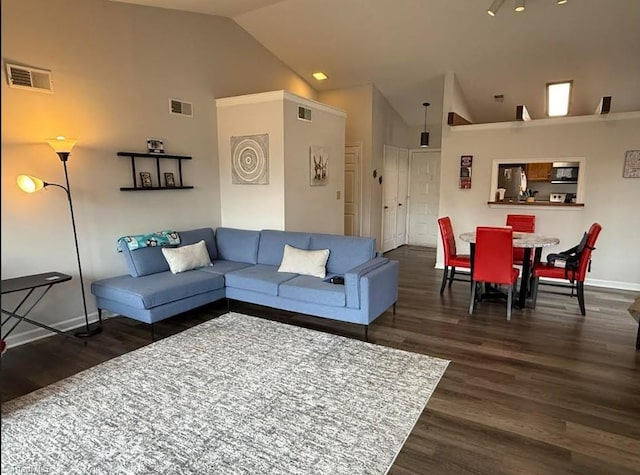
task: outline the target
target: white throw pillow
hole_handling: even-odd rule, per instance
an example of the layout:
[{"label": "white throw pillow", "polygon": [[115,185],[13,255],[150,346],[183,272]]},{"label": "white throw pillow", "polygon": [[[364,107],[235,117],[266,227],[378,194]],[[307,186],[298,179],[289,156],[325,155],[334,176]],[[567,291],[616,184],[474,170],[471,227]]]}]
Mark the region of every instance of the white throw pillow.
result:
[{"label": "white throw pillow", "polygon": [[326,264],[330,253],[329,249],[317,250],[302,250],[285,244],[283,258],[280,266],[277,272],[286,272],[295,273],[303,275],[308,275],[321,278],[325,278],[326,274]]},{"label": "white throw pillow", "polygon": [[202,240],[194,244],[173,248],[162,247],[162,252],[169,265],[171,272],[175,274],[189,270],[212,265],[205,242],[206,241]]}]

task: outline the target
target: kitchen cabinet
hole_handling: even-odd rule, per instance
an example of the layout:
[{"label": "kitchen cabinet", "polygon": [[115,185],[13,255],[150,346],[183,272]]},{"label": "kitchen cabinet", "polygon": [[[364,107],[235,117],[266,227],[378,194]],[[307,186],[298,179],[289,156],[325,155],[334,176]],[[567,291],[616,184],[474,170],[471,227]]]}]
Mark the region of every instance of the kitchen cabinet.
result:
[{"label": "kitchen cabinet", "polygon": [[526,166],[526,177],[529,182],[549,182],[551,179],[551,173],[553,164],[550,162],[545,163],[528,163]]}]

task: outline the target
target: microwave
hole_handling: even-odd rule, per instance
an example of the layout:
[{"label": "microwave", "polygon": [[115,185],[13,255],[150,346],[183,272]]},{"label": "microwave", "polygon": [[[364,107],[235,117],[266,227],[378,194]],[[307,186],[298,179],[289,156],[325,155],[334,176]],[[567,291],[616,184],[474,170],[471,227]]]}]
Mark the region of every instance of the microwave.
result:
[{"label": "microwave", "polygon": [[559,183],[575,184],[578,180],[579,166],[579,162],[553,162],[551,173],[551,183],[561,184]]}]

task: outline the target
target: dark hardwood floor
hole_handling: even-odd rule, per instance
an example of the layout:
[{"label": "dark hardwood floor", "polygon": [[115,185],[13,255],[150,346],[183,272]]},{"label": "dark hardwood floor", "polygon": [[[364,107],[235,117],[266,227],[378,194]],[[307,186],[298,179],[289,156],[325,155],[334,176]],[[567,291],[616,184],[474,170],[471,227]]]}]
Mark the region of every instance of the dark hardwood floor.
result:
[{"label": "dark hardwood floor", "polygon": [[[536,309],[514,310],[511,323],[506,321],[504,302],[480,302],[473,316],[468,315],[469,285],[458,281],[440,297],[439,290],[442,271],[434,269],[435,249],[404,246],[386,255],[400,261],[400,289],[395,320],[389,310],[372,325],[368,334],[371,342],[452,360],[450,365],[389,473],[394,474],[640,474],[640,352],[635,351],[636,324],[626,311],[636,293],[586,288],[587,317],[580,316],[577,299],[547,292],[555,288],[543,286]],[[105,320],[104,331],[83,346],[56,336],[9,350],[1,359],[2,400],[6,401],[150,343],[149,326],[119,317]],[[362,327],[234,302],[232,310],[356,338],[363,338]],[[156,337],[162,338],[227,312],[225,301],[157,323]]]}]

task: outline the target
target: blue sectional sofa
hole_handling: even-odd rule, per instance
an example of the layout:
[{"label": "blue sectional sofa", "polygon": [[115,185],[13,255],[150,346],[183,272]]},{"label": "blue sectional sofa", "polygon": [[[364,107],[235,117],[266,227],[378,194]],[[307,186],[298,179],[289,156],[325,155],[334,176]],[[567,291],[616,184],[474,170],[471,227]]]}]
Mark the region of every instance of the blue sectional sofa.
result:
[{"label": "blue sectional sofa", "polygon": [[[271,230],[255,231],[227,228],[202,228],[178,233],[181,247],[204,240],[213,265],[176,274],[172,273],[160,247],[147,247],[131,250],[121,240],[120,248],[127,261],[129,274],[92,282],[91,291],[95,297],[100,317],[105,310],[150,324],[223,298],[232,299],[305,314],[364,325],[366,330],[371,322],[396,303],[398,294],[398,262],[377,255],[374,238],[367,238]],[[304,250],[330,249],[325,278],[277,271],[283,258],[285,244]],[[344,285],[328,282],[334,276],[344,277]]]}]

